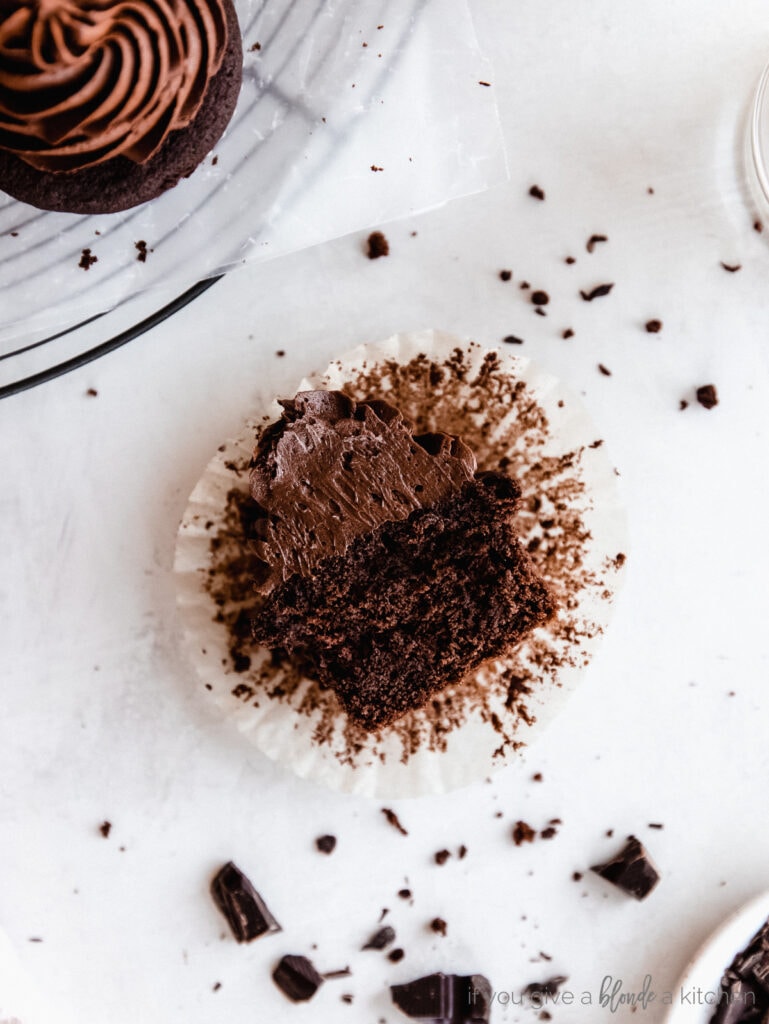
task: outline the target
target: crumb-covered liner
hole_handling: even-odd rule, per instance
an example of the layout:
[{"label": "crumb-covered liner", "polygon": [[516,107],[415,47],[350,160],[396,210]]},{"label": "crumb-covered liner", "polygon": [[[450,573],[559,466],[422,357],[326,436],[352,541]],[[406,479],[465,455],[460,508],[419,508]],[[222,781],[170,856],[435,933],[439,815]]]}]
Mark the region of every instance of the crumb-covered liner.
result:
[{"label": "crumb-covered liner", "polygon": [[247,507],[248,465],[260,428],[281,416],[278,402],[250,417],[239,437],[222,444],[193,491],[178,534],[175,564],[179,605],[186,644],[205,691],[250,741],[270,758],[287,764],[297,773],[338,789],[380,797],[402,797],[444,792],[482,778],[507,763],[553,719],[579,681],[608,622],[627,554],[626,519],[620,500],[616,471],[609,462],[600,436],[579,399],[529,360],[432,330],[394,336],[381,343],[363,345],[331,364],[324,374],[299,382],[296,392],[319,387],[344,390],[354,398],[385,397],[415,422],[418,431],[440,430],[461,435],[476,453],[479,469],[504,468],[521,483],[522,499],[516,521],[522,540],[556,598],[558,614],[505,657],[492,661],[374,736],[348,720],[333,694],[249,642],[249,610],[253,604],[243,510]]}]

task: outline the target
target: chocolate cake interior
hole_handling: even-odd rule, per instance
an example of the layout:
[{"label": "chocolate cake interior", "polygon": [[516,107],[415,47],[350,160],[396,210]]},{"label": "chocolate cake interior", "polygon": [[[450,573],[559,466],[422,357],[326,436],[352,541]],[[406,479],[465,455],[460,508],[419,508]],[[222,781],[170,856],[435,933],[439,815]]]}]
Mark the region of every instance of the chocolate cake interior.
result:
[{"label": "chocolate cake interior", "polygon": [[260,504],[264,602],[252,626],[256,641],[300,660],[319,681],[334,689],[347,714],[370,731],[425,703],[434,692],[460,679],[483,662],[509,649],[552,613],[552,600],[515,535],[512,518],[519,495],[518,484],[501,473],[475,474],[475,457],[459,440],[443,434],[415,436],[396,409],[382,402],[356,403],[340,393],[314,392],[287,403],[284,418],[265,432],[253,462],[252,493]]}]

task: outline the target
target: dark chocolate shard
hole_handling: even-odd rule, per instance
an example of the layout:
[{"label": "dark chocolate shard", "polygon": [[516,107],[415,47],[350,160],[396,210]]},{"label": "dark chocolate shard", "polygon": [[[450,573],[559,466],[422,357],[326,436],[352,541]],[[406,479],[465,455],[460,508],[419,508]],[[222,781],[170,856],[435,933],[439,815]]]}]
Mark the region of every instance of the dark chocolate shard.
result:
[{"label": "dark chocolate shard", "polygon": [[749,1021],[765,1021],[769,1016],[769,920],[756,933],[745,948],[738,953],[723,973],[717,1007],[711,1019],[711,1024],[745,1024]]},{"label": "dark chocolate shard", "polygon": [[482,975],[461,976],[444,974],[439,972],[415,980],[411,982],[390,987],[392,1000],[399,1009],[409,1017],[430,1024],[489,1024],[492,993],[490,982]]},{"label": "dark chocolate shard", "polygon": [[646,898],[659,881],[659,874],[643,844],[634,836],[629,836],[626,844],[616,856],[603,864],[592,866],[591,870],[623,891],[639,900]]},{"label": "dark chocolate shard", "polygon": [[395,940],[396,934],[394,929],[390,926],[384,926],[374,933],[361,948],[364,950],[372,949],[377,950],[381,950],[385,948]]},{"label": "dark chocolate shard", "polygon": [[308,959],[301,955],[284,955],[273,971],[272,977],[276,984],[289,999],[296,1002],[303,1002],[312,998],[323,982],[323,978]]},{"label": "dark chocolate shard", "polygon": [[211,882],[211,892],[214,900],[228,922],[238,943],[248,942],[261,936],[281,931],[281,927],[270,912],[261,896],[257,893],[250,881],[233,862],[228,862],[219,871]]}]

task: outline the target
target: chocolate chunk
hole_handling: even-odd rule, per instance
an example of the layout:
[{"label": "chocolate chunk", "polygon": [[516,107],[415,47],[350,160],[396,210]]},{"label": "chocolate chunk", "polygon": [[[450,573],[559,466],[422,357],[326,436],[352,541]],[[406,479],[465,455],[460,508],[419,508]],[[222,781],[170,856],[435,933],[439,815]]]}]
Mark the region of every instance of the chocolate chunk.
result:
[{"label": "chocolate chunk", "polygon": [[249,880],[234,863],[228,862],[220,870],[211,882],[211,892],[215,902],[228,921],[235,937],[238,942],[249,942],[263,935],[281,931],[281,927],[272,915],[261,897],[256,891]]},{"label": "chocolate chunk", "polygon": [[492,991],[489,981],[483,975],[461,976],[436,973],[407,983],[390,987],[392,1000],[401,1011],[413,1019],[435,1024],[489,1024]]},{"label": "chocolate chunk", "polygon": [[697,400],[705,409],[710,409],[718,404],[717,390],[713,384],[708,384],[697,388],[696,395]]},{"label": "chocolate chunk", "polygon": [[717,1008],[711,1019],[711,1024],[741,1024],[748,1021],[766,1020],[769,1015],[769,920],[758,931],[743,950],[737,954],[723,974]]},{"label": "chocolate chunk", "polygon": [[389,926],[385,926],[373,934],[361,948],[364,950],[372,949],[377,950],[381,950],[385,948],[395,940],[396,934],[394,929]]},{"label": "chocolate chunk", "polygon": [[648,896],[659,880],[659,874],[642,843],[635,836],[630,836],[624,848],[613,858],[603,864],[592,866],[591,870],[636,899],[641,900]]},{"label": "chocolate chunk", "polygon": [[613,282],[597,286],[588,292],[580,290],[580,294],[584,301],[591,302],[596,298],[605,296],[609,294],[614,286]]},{"label": "chocolate chunk", "polygon": [[523,989],[523,994],[531,1000],[537,1000],[540,1004],[547,998],[551,998],[556,995],[561,986],[569,979],[565,976],[557,975],[543,982],[532,982]]},{"label": "chocolate chunk", "polygon": [[367,254],[369,259],[375,259],[389,255],[389,244],[387,239],[383,233],[379,231],[375,231],[368,236],[367,243]]},{"label": "chocolate chunk", "polygon": [[337,840],[335,836],[331,835],[324,835],[316,838],[316,847],[318,851],[327,854],[332,853],[335,848]]},{"label": "chocolate chunk", "polygon": [[323,978],[316,970],[310,961],[302,955],[284,955],[273,971],[272,976],[276,984],[289,999],[296,1002],[302,1002],[311,999],[323,982]]}]

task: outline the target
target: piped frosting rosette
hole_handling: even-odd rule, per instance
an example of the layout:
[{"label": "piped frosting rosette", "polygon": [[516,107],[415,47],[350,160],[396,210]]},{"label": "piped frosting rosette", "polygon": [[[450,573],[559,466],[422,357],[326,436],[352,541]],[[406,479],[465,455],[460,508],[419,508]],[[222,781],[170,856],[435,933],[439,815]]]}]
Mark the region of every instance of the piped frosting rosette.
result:
[{"label": "piped frosting rosette", "polygon": [[331,364],[323,375],[298,383],[297,392],[321,388],[344,391],[357,401],[380,397],[402,411],[419,432],[459,435],[475,454],[479,470],[503,469],[520,482],[522,496],[516,520],[517,531],[557,603],[556,615],[513,649],[441,691],[425,705],[372,734],[348,719],[333,692],[304,676],[299,668],[252,644],[250,624],[254,607],[254,549],[248,542],[251,499],[248,490],[248,468],[260,431],[281,416],[280,405],[255,411],[238,437],[222,445],[193,491],[178,534],[175,568],[184,638],[203,691],[258,749],[297,772],[337,789],[381,797],[401,797],[443,792],[482,778],[512,760],[552,720],[579,681],[609,621],[611,605],[624,570],[627,550],[626,524],[615,473],[593,423],[578,398],[530,361],[433,331],[397,335],[378,345],[364,345]]},{"label": "piped frosting rosette", "polygon": [[8,150],[39,171],[60,172],[80,170],[121,155],[141,165],[160,149],[170,132],[190,125],[204,98],[208,82],[219,69],[227,43],[227,20],[221,0],[23,0],[19,3],[0,3],[0,148]]}]

